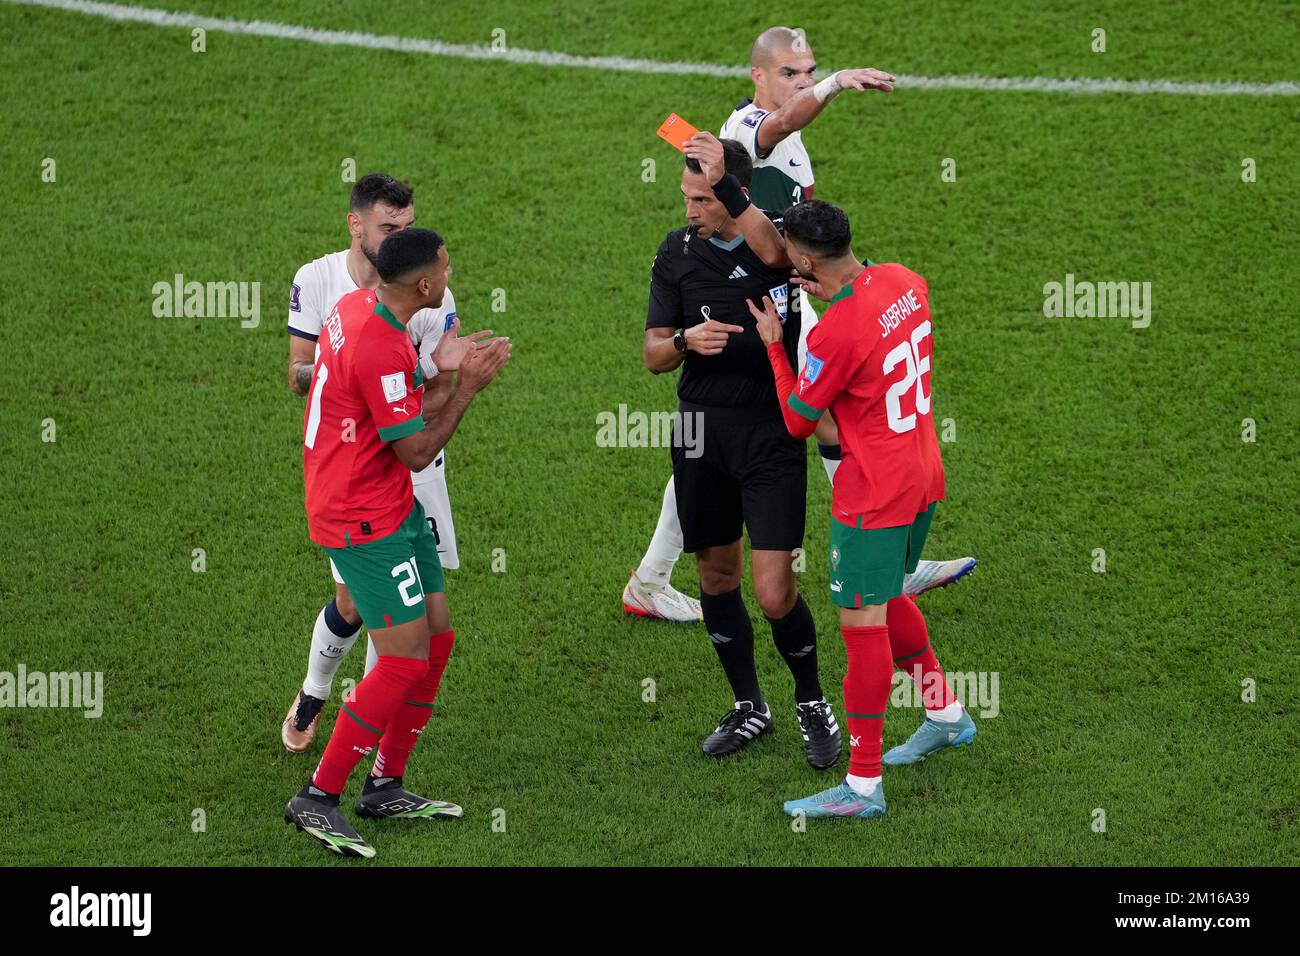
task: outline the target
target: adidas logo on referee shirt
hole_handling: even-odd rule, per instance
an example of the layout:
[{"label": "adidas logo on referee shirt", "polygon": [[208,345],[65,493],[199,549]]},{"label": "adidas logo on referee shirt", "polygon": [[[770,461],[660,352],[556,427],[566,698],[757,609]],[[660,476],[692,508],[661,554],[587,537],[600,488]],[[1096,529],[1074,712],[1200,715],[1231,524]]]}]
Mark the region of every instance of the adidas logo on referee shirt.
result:
[{"label": "adidas logo on referee shirt", "polygon": [[741,266],[737,265],[733,271],[729,276],[729,279],[735,279],[747,277],[747,274]]}]

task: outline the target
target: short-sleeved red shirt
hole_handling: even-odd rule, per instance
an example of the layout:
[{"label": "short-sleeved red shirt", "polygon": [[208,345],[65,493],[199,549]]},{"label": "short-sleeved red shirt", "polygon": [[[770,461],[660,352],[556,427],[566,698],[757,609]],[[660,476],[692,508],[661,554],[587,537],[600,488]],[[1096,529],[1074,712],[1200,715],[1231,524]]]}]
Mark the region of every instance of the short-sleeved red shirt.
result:
[{"label": "short-sleeved red shirt", "polygon": [[422,417],[423,384],[416,353],[404,327],[370,290],[361,289],[341,297],[327,317],[318,344],[318,352],[305,415],[303,461],[308,522],[311,539],[322,546],[339,548],[369,542],[393,533],[410,513],[414,500],[410,473],[387,443],[418,432],[425,426]]},{"label": "short-sleeved red shirt", "polygon": [[839,429],[843,458],[834,480],[832,511],[839,521],[867,528],[888,528],[911,523],[918,513],[945,496],[944,472],[931,412],[932,328],[926,280],[897,263],[871,265],[839,293],[808,337],[806,363],[786,404],[803,417],[814,420],[829,408]]}]

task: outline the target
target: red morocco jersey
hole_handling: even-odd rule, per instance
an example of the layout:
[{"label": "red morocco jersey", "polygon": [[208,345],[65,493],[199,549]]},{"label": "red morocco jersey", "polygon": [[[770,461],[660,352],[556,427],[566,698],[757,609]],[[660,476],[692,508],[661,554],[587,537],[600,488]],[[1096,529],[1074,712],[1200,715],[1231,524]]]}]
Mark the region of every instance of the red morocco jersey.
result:
[{"label": "red morocco jersey", "polygon": [[829,408],[839,429],[843,457],[833,485],[833,515],[843,523],[868,528],[888,528],[912,523],[918,513],[945,496],[944,472],[931,412],[932,326],[925,279],[898,264],[870,265],[852,284],[842,289],[808,337],[806,362],[787,404],[802,416],[814,420]]},{"label": "red morocco jersey", "polygon": [[325,547],[339,548],[365,543],[392,534],[409,515],[414,503],[411,475],[387,443],[422,431],[423,382],[415,351],[404,327],[370,290],[357,290],[341,297],[326,318],[320,339],[305,417],[303,463],[310,539]]}]

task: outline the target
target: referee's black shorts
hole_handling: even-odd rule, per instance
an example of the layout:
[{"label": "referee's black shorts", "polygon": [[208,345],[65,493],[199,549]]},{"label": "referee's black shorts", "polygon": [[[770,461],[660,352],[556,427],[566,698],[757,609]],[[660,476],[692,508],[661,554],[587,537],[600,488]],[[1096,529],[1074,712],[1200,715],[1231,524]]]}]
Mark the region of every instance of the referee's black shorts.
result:
[{"label": "referee's black shorts", "polygon": [[747,528],[753,550],[791,551],[802,546],[805,527],[807,470],[805,443],[790,436],[777,408],[703,406],[682,401],[680,413],[696,415],[703,424],[696,448],[684,447],[685,442],[673,442],[672,455],[676,502],[686,552],[733,543]]}]

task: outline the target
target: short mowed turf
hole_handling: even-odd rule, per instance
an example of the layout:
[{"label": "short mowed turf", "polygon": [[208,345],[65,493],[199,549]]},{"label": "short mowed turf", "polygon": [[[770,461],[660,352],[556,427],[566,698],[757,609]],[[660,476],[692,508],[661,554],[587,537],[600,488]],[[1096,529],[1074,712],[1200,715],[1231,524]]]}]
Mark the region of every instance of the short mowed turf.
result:
[{"label": "short mowed turf", "polygon": [[[920,600],[945,668],[998,678],[996,707],[971,705],[980,730],[974,746],[885,774],[889,814],[878,822],[812,821],[799,833],[780,806],[837,780],[805,764],[789,680],[751,595],[761,676],[778,729],[734,760],[713,762],[698,747],[731,700],[704,628],[630,619],[619,595],[650,537],[669,467],[667,449],[598,447],[599,412],[674,408],[674,378],[646,373],[640,356],[649,264],[662,235],[682,224],[678,158],[653,132],[670,110],[714,131],[748,89],[745,80],[502,64],[209,32],[206,53],[191,52],[191,32],[0,3],[0,194],[6,214],[0,402],[0,671],[103,672],[103,716],[62,709],[0,709],[0,840],[5,864],[322,864],[340,862],[281,822],[282,805],[313,769],[337,711],[339,684],[310,754],[285,753],[278,725],[303,676],[312,621],[332,590],[325,556],[306,537],[301,470],[302,401],[286,388],[288,284],[300,264],[347,245],[345,161],[413,183],[418,221],[447,236],[464,328],[490,327],[514,340],[513,360],[472,408],[446,454],[463,566],[447,576],[457,649],[407,779],[411,789],[465,805],[457,823],[362,825],[382,864],[1002,865],[1285,864],[1300,852],[1297,451],[1300,351],[1300,97],[1152,96],[914,90],[840,97],[805,134],[821,197],[846,206],[861,255],[903,263],[928,277],[935,319],[934,404],[948,480],[926,556],[980,558],[973,578]],[[822,65],[874,65],[902,73],[1268,81],[1300,79],[1300,15],[1278,4],[1040,4],[811,5],[805,29]],[[210,0],[177,10],[486,45],[500,28],[511,47],[741,64],[754,34],[793,15],[776,4],[607,3],[578,6],[328,3]],[[803,591],[817,619],[824,686],[842,718],[843,648],[826,584],[830,487],[812,454]],[[1076,280],[1150,282],[1152,319],[1045,317],[1044,284]],[[154,316],[154,285],[186,280],[260,283],[260,320]],[[922,719],[916,707],[894,707],[886,720],[885,746],[901,743]],[[699,583],[687,556],[674,580],[692,593]],[[357,648],[339,678],[359,679],[365,653]],[[1107,53],[1089,49],[1096,27],[1107,29]]]}]

